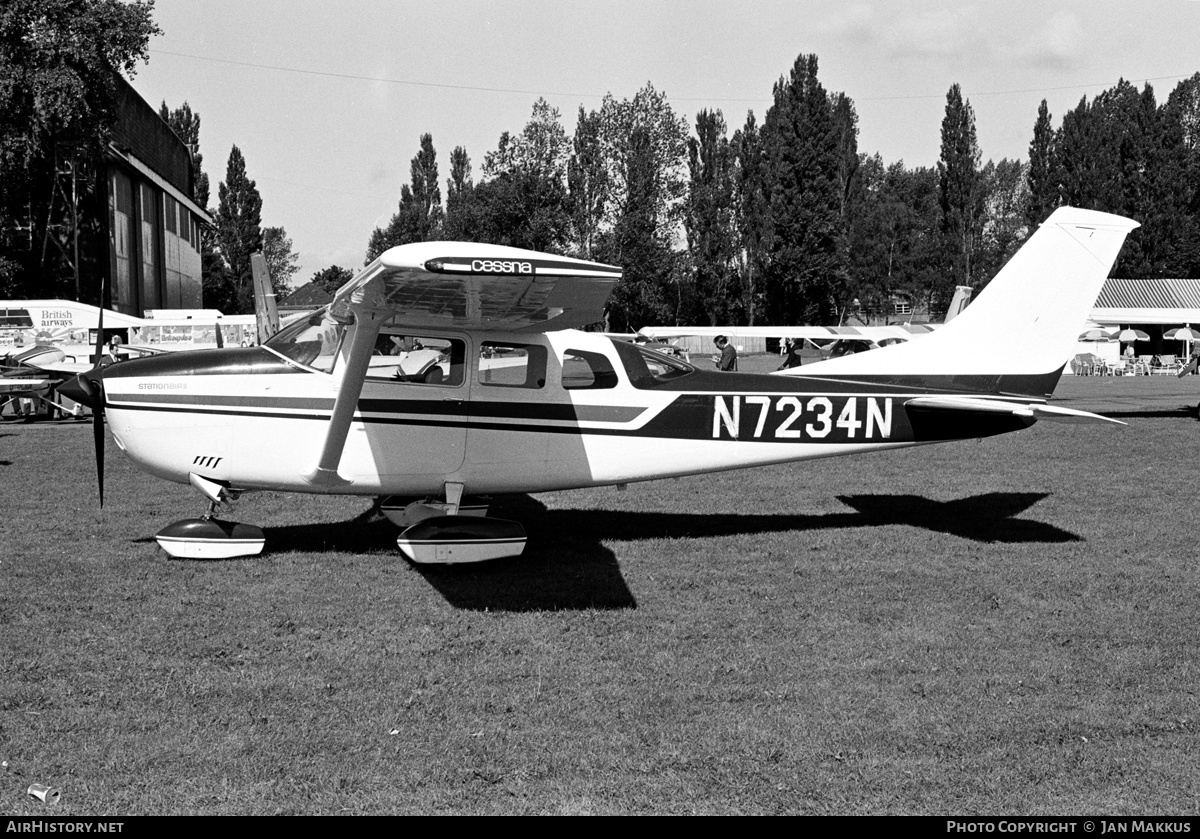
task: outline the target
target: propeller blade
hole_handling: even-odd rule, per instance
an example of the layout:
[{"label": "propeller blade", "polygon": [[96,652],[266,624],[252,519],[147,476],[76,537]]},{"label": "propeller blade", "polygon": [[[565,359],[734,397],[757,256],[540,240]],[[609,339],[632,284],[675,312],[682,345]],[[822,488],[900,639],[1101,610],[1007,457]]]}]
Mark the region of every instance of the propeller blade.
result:
[{"label": "propeller blade", "polygon": [[[103,382],[98,372],[94,384],[97,392],[95,402],[92,407],[93,417],[93,436],[100,507],[103,508],[104,492],[104,402]],[[108,294],[107,272],[102,272],[96,342],[95,371],[101,366],[102,355],[105,344],[104,339],[104,315]]]},{"label": "propeller blade", "polygon": [[102,509],[104,498],[104,431],[103,396],[102,391],[99,399],[93,410],[93,435],[98,486],[99,502]]}]

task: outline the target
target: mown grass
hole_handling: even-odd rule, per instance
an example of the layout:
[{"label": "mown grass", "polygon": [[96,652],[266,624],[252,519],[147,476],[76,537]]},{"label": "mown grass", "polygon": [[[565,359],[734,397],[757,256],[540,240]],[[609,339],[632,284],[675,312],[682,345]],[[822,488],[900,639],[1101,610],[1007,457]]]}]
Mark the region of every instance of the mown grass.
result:
[{"label": "mown grass", "polygon": [[236,517],[265,526],[269,549],[262,557],[218,562],[172,561],[152,541],[156,529],[203,510],[194,492],[138,474],[109,441],[105,509],[97,512],[88,426],[0,424],[0,468],[6,500],[0,563],[0,754],[11,766],[0,778],[0,810],[19,815],[51,812],[24,792],[33,781],[62,789],[58,814],[220,813],[867,813],[1196,814],[1199,810],[1196,533],[1191,462],[1200,425],[1182,410],[1197,397],[1181,384],[1177,407],[1139,409],[1133,380],[1069,383],[1079,408],[1089,396],[1125,399],[1127,428],[1041,424],[1025,432],[979,441],[633,486],[505,500],[496,513],[523,520],[532,538],[525,557],[468,568],[420,569],[399,557],[391,524],[370,519],[368,500],[277,495],[247,496]]}]

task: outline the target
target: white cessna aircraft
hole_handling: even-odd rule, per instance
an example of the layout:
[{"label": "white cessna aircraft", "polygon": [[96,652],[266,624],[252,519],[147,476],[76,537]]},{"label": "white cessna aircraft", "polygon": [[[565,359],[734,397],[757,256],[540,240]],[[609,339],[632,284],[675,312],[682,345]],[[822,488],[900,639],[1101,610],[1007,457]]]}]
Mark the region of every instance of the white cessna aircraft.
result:
[{"label": "white cessna aircraft", "polygon": [[[394,519],[405,526],[398,544],[416,562],[464,562],[520,554],[526,539],[520,524],[487,517],[470,496],[600,486],[986,436],[1025,428],[1039,419],[1108,420],[1096,415],[1047,404],[1084,321],[1134,221],[1098,212],[1061,207],[1045,222],[964,313],[922,339],[772,374],[735,374],[699,369],[629,343],[570,328],[597,320],[620,271],[615,267],[505,247],[449,242],[416,243],[388,250],[342,288],[328,307],[284,329],[261,347],[186,352],[127,361],[80,375],[71,395],[105,412],[118,446],[151,475],[197,487],[212,501],[207,517],[169,524],[157,537],[172,555],[196,557],[238,556],[260,552],[264,537],[260,528],[214,519],[218,506],[245,491],[264,490],[391,497]],[[997,357],[978,350],[1003,345],[1012,349]]]}]

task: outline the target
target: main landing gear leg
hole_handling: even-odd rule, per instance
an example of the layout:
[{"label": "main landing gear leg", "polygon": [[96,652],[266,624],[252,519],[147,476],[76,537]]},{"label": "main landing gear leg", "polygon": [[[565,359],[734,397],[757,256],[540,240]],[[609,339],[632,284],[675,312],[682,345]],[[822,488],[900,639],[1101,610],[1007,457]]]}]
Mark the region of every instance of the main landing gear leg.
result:
[{"label": "main landing gear leg", "polygon": [[453,564],[470,563],[521,555],[526,542],[525,530],[518,522],[486,517],[486,508],[463,503],[464,484],[447,481],[444,485],[445,501],[414,502],[405,508],[402,522],[414,521],[400,534],[397,543],[402,552],[414,562],[422,564]]},{"label": "main landing gear leg", "polygon": [[264,534],[260,527],[218,519],[216,515],[222,504],[229,504],[239,495],[222,484],[192,473],[189,477],[190,481],[209,501],[208,513],[202,518],[176,521],[156,533],[156,540],[167,553],[176,557],[202,559],[222,559],[261,554],[265,541]]}]

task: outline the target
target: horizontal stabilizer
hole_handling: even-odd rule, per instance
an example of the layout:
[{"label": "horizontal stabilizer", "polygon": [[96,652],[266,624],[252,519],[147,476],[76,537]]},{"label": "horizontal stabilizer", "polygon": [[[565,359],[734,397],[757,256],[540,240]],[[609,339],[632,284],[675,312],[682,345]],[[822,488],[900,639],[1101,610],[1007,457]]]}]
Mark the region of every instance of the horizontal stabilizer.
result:
[{"label": "horizontal stabilizer", "polygon": [[1038,403],[1027,403],[972,397],[938,396],[936,397],[919,397],[906,402],[905,407],[925,410],[959,412],[977,414],[1004,414],[1041,420],[1076,422],[1101,422],[1124,425],[1121,421],[1084,411]]},{"label": "horizontal stabilizer", "polygon": [[5,378],[0,378],[0,394],[7,393],[20,393],[44,388],[54,384],[56,380],[44,378],[24,378],[9,377]]}]

